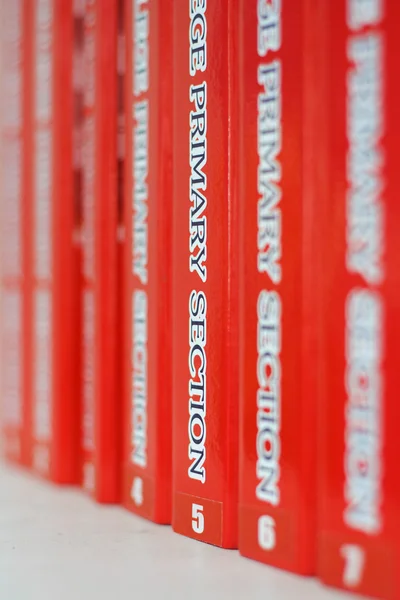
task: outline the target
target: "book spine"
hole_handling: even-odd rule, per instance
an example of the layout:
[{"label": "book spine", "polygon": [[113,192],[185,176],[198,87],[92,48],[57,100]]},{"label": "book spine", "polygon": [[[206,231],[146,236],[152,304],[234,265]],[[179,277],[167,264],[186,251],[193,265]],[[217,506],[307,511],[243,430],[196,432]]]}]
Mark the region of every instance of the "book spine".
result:
[{"label": "book spine", "polygon": [[13,3],[2,2],[2,84],[3,88],[2,99],[2,165],[1,182],[2,186],[1,205],[1,302],[2,314],[7,316],[2,319],[1,342],[2,425],[4,438],[4,453],[8,460],[21,463],[27,462],[26,450],[27,432],[26,428],[27,398],[27,365],[26,290],[27,282],[25,272],[26,249],[25,194],[27,190],[27,152],[25,142],[28,137],[25,100],[26,86],[28,81],[26,68],[27,54],[27,8],[20,0]]},{"label": "book spine", "polygon": [[116,398],[117,384],[116,376],[117,360],[117,229],[118,222],[117,177],[117,4],[110,0],[89,0],[86,4],[84,21],[85,51],[84,129],[83,221],[82,225],[83,259],[82,315],[83,323],[82,351],[83,361],[83,485],[99,502],[116,502],[119,497],[119,452],[120,398]]},{"label": "book spine", "polygon": [[237,88],[236,35],[238,2],[179,2],[174,2],[174,142],[173,271],[173,455],[173,529],[181,534],[222,547],[237,547],[238,342],[237,335],[238,305],[238,261],[237,166],[235,160],[237,143],[236,106]]},{"label": "book spine", "polygon": [[280,568],[303,574],[315,573],[316,499],[316,426],[319,374],[320,283],[319,234],[320,222],[314,152],[316,142],[318,110],[318,67],[316,52],[318,24],[316,3],[304,1],[294,4],[273,2],[262,10],[241,0],[240,4],[239,47],[240,194],[241,256],[240,305],[240,341],[241,361],[239,549],[243,555]]},{"label": "book spine", "polygon": [[126,432],[124,458],[124,505],[132,511],[158,523],[169,523],[171,518],[172,409],[171,404],[172,361],[171,356],[171,302],[172,182],[172,9],[159,0],[140,1],[126,1],[126,83],[127,163],[132,171],[126,170],[125,220],[127,237],[125,258],[126,346],[126,384],[125,413]]},{"label": "book spine", "polygon": [[398,114],[399,92],[397,68],[400,53],[396,25],[400,14],[398,2],[359,2],[344,0],[338,3],[329,2],[326,19],[329,25],[328,48],[329,112],[328,233],[325,243],[330,250],[326,270],[326,349],[326,396],[323,407],[320,483],[320,509],[321,518],[318,549],[318,574],[324,582],[353,592],[380,598],[397,598],[399,591],[399,577],[395,566],[398,549],[398,521],[396,514],[399,498],[397,470],[398,456],[398,436],[396,424],[400,416],[397,398],[399,382],[397,355],[399,291],[398,258],[398,176],[397,167],[399,124]]}]

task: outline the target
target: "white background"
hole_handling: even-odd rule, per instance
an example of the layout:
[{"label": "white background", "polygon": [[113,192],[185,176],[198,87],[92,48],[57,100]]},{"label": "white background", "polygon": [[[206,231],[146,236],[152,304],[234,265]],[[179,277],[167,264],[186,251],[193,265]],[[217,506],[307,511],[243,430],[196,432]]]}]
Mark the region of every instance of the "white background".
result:
[{"label": "white background", "polygon": [[252,600],[347,600],[350,596],[325,588],[317,580],[294,576],[240,557],[238,552],[218,549],[174,534],[169,527],[157,526],[135,517],[119,507],[96,506],[82,491],[75,489],[59,489],[20,470],[14,470],[0,463],[0,600],[129,600],[155,599],[210,600],[239,599]]}]

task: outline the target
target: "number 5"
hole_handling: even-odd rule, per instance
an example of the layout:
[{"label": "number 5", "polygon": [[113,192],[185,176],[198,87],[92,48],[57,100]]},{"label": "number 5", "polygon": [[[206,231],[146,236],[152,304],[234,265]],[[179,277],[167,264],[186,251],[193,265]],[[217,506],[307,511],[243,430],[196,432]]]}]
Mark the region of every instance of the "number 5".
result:
[{"label": "number 5", "polygon": [[204,533],[204,516],[203,512],[204,508],[202,505],[196,504],[192,504],[192,528],[195,533],[200,534]]},{"label": "number 5", "polygon": [[344,585],[350,588],[357,587],[361,581],[363,573],[365,561],[365,551],[359,546],[350,544],[342,546],[340,552],[345,562],[343,576],[343,581]]}]

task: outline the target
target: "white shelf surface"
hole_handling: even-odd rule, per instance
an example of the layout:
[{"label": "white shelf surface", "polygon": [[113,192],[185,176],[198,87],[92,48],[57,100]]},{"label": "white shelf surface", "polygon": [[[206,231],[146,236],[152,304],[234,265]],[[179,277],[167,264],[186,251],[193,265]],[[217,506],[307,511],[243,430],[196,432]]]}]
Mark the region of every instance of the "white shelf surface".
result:
[{"label": "white shelf surface", "polygon": [[135,517],[119,507],[96,505],[78,489],[61,489],[41,481],[26,473],[0,463],[0,599],[5,600],[162,600],[345,600],[351,597],[326,588],[313,579],[297,577],[240,557],[238,552],[218,549],[174,534],[169,527],[157,526]]}]

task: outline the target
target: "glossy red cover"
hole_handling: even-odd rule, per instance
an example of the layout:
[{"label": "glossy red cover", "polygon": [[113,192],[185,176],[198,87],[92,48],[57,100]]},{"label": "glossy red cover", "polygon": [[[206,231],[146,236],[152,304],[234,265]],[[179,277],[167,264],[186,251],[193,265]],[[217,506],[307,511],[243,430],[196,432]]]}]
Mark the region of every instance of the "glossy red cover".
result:
[{"label": "glossy red cover", "polygon": [[169,523],[171,518],[171,445],[172,441],[171,370],[171,297],[172,185],[172,13],[170,4],[160,0],[128,0],[124,2],[125,12],[126,64],[125,97],[126,131],[125,212],[124,216],[126,236],[124,259],[124,383],[125,387],[124,406],[123,504],[130,510],[157,523]]},{"label": "glossy red cover", "polygon": [[173,527],[175,531],[198,540],[229,548],[237,547],[238,423],[238,280],[237,149],[237,23],[238,1],[177,0],[173,3],[174,51],[174,169],[173,242],[173,449]]},{"label": "glossy red cover", "polygon": [[118,428],[120,440],[119,445],[118,470],[119,476],[119,501],[122,501],[122,471],[124,426],[123,422],[124,404],[124,361],[125,357],[123,344],[124,336],[124,308],[125,304],[124,293],[125,286],[124,275],[125,224],[124,219],[124,190],[125,154],[126,149],[125,136],[125,97],[124,93],[125,87],[125,34],[124,29],[125,19],[124,0],[118,0],[117,17],[117,147],[117,299],[117,309],[116,349],[117,355],[116,378],[116,395],[119,405],[119,421]]},{"label": "glossy red cover", "polygon": [[318,389],[319,261],[318,237],[320,200],[317,193],[315,164],[319,159],[316,126],[320,101],[318,86],[318,2],[311,0],[296,2],[249,2],[241,0],[239,8],[239,65],[240,133],[239,137],[240,241],[241,256],[240,279],[240,420],[239,549],[242,555],[297,573],[310,574],[315,570],[316,503],[316,414]]},{"label": "glossy red cover", "polygon": [[[73,178],[74,224],[73,240],[74,244],[74,267],[77,278],[77,288],[74,294],[75,336],[73,359],[74,363],[74,372],[76,376],[76,390],[79,400],[79,421],[82,413],[82,388],[81,384],[82,376],[82,346],[81,342],[82,330],[82,305],[81,298],[82,276],[82,215],[83,187],[83,122],[84,76],[84,28],[85,0],[73,0],[73,61],[72,66],[73,96]],[[81,448],[79,459],[81,462]]]},{"label": "glossy red cover", "polygon": [[326,374],[326,399],[322,423],[319,490],[321,519],[318,549],[318,572],[323,582],[366,595],[392,599],[400,597],[399,558],[399,512],[400,490],[398,473],[400,405],[398,399],[400,380],[397,346],[400,332],[399,205],[398,141],[400,133],[398,68],[400,55],[398,32],[400,5],[396,0],[381,0],[328,2],[327,29],[330,33],[328,63],[329,83],[329,177],[328,181],[329,233],[326,238],[327,247],[326,276],[326,358],[329,369]]},{"label": "glossy red cover", "polygon": [[2,252],[1,259],[1,389],[2,425],[5,455],[9,460],[24,464],[29,462],[30,412],[29,405],[29,322],[28,318],[29,304],[28,266],[29,248],[29,231],[30,155],[29,141],[31,133],[29,112],[30,88],[29,81],[30,75],[29,30],[31,2],[18,0],[13,3],[2,1],[2,135],[1,148],[2,152],[1,237]]},{"label": "glossy red cover", "polygon": [[83,376],[82,381],[83,409],[82,445],[83,451],[82,479],[84,487],[100,502],[117,502],[120,497],[120,419],[121,399],[117,394],[117,225],[118,206],[117,201],[117,3],[113,0],[88,0],[85,7],[84,28],[85,73],[84,77],[83,200],[82,239],[83,246],[82,333]]},{"label": "glossy red cover", "polygon": [[73,162],[73,100],[72,81],[73,33],[72,0],[33,0],[32,33],[33,75],[32,79],[33,145],[32,240],[31,252],[32,268],[32,308],[30,315],[32,322],[32,407],[33,431],[32,464],[36,473],[60,483],[78,482],[79,473],[79,398],[75,356],[78,342],[76,324],[76,296],[78,289],[74,242],[74,204],[72,166]]}]

